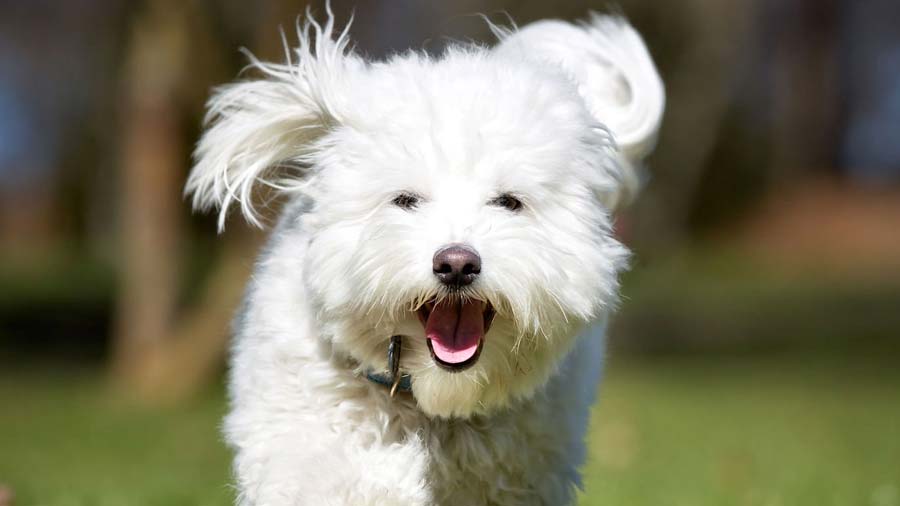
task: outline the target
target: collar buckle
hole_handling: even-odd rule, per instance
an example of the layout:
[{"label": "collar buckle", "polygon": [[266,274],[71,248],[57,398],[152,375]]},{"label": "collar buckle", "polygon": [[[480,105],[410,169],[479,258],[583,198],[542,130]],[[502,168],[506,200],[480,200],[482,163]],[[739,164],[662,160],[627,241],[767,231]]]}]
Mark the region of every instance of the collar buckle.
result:
[{"label": "collar buckle", "polygon": [[386,386],[390,389],[390,397],[393,398],[397,391],[408,392],[412,392],[411,381],[411,375],[400,372],[400,361],[402,349],[402,336],[396,335],[391,337],[390,343],[388,349],[388,359],[389,373],[385,374],[373,371],[366,374],[367,379],[375,383]]}]

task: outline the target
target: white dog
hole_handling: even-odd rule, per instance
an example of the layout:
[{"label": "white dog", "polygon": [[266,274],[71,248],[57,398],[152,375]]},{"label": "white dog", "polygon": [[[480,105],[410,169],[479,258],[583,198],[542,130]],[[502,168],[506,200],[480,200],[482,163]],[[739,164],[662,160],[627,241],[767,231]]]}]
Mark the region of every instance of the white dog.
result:
[{"label": "white dog", "polygon": [[545,20],[518,30],[493,27],[501,43],[492,48],[458,45],[436,58],[415,51],[370,63],[348,49],[348,32],[334,33],[331,13],[323,27],[310,18],[298,31],[299,45],[282,65],[252,61],[263,76],[220,88],[209,102],[208,128],[199,145],[187,188],[198,208],[219,207],[221,227],[232,203],[253,223],[260,221],[251,199],[261,185],[289,199],[257,268],[236,324],[231,375],[231,411],[224,425],[227,440],[234,450],[240,505],[560,505],[572,503],[585,452],[583,441],[600,369],[602,328],[617,298],[617,274],[626,264],[627,250],[612,236],[611,213],[635,192],[641,160],[653,148],[664,105],[663,86],[640,36],[622,19],[595,15],[584,25]]}]

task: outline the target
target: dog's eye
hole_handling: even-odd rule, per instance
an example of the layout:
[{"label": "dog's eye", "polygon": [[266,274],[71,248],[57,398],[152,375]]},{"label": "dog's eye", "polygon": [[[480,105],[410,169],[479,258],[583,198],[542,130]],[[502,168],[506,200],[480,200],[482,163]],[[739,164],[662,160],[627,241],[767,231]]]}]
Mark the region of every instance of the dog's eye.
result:
[{"label": "dog's eye", "polygon": [[489,204],[493,206],[500,207],[513,212],[519,211],[523,205],[521,201],[511,194],[505,193],[489,201]]},{"label": "dog's eye", "polygon": [[420,197],[412,193],[405,192],[398,195],[392,200],[392,204],[403,209],[407,209],[407,210],[415,208],[418,204],[420,200]]}]

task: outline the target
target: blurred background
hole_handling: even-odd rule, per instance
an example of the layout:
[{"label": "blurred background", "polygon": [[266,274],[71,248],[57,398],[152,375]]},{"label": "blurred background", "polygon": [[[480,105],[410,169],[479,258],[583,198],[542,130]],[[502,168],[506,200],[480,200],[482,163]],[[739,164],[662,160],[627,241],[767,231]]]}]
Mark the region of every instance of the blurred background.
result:
[{"label": "blurred background", "polygon": [[[621,0],[617,6],[643,34],[667,85],[668,108],[646,191],[617,222],[618,232],[635,252],[632,270],[624,278],[624,302],[611,332],[608,368],[590,434],[582,505],[849,505],[900,506],[900,29],[900,4],[895,0],[687,0],[676,2]],[[239,46],[269,61],[283,58],[278,26],[290,33],[306,1],[110,0],[0,0],[0,505],[225,505],[231,501],[229,457],[217,431],[225,406],[223,382],[229,320],[265,231],[250,230],[236,220],[218,237],[213,217],[192,214],[181,193],[210,87],[232,80],[246,63]],[[510,16],[520,25],[546,16],[577,20],[591,9],[608,10],[606,2],[511,0],[333,1],[342,23],[356,10],[352,32],[357,50],[375,59],[411,48],[438,54],[449,42],[492,41],[479,12],[502,24]]]}]

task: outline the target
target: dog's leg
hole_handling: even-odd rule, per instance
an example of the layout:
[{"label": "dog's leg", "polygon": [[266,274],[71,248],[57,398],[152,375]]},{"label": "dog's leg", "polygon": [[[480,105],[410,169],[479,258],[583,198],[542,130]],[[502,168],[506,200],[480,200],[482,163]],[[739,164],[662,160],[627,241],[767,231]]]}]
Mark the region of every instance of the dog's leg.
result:
[{"label": "dog's leg", "polygon": [[[416,442],[388,447],[376,445],[366,448],[350,445],[333,435],[313,440],[310,434],[290,434],[272,440],[264,445],[254,444],[238,452],[235,469],[239,483],[241,506],[295,506],[306,505],[357,506],[395,505],[400,506],[424,506],[432,503],[424,478],[424,455],[421,445]],[[315,433],[323,434],[316,428]]]},{"label": "dog's leg", "polygon": [[236,452],[234,467],[241,506],[289,506],[312,505],[355,506],[381,505],[420,506],[432,504],[425,477],[427,466],[427,449],[416,429],[417,417],[412,415],[402,427],[385,423],[394,416],[395,402],[385,402],[386,391],[378,390],[376,396],[367,382],[358,382],[351,372],[336,369],[329,359],[314,352],[315,346],[301,346],[291,339],[267,338],[254,339],[251,334],[236,347],[232,372],[232,409],[225,421],[225,437]]}]

